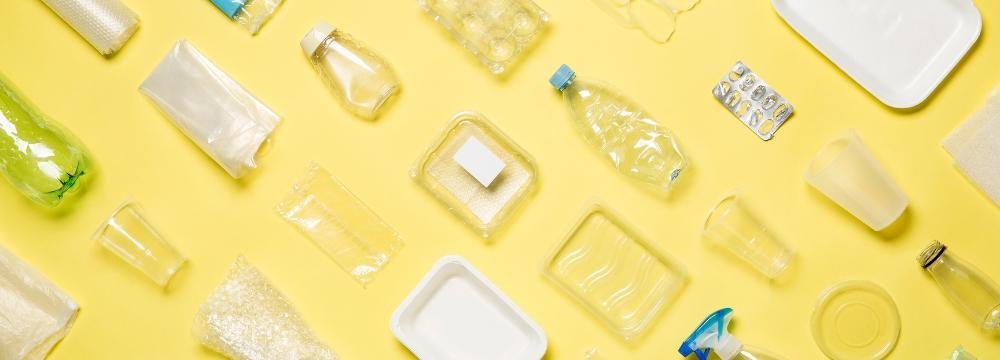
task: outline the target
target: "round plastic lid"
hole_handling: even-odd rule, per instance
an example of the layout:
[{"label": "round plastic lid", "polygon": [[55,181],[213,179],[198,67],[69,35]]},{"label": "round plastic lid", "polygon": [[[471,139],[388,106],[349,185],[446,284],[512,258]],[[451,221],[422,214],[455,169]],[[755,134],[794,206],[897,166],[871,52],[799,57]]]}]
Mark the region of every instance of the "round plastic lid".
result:
[{"label": "round plastic lid", "polygon": [[319,47],[335,29],[333,26],[327,23],[320,21],[304,36],[300,42],[300,44],[303,50],[307,55],[312,56]]},{"label": "round plastic lid", "polygon": [[821,350],[830,358],[836,360],[870,360],[882,359],[890,353],[897,342],[901,326],[898,310],[890,295],[881,287],[869,281],[846,281],[827,288],[820,296],[812,316],[811,326],[814,339]]}]

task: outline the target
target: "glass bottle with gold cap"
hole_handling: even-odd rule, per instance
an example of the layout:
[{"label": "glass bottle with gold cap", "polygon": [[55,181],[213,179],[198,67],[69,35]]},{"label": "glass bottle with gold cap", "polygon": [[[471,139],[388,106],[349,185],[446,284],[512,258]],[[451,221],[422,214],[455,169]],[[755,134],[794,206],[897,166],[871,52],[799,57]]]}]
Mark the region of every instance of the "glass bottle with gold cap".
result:
[{"label": "glass bottle with gold cap", "polygon": [[1000,287],[978,268],[951,253],[946,253],[947,246],[935,241],[923,250],[918,259],[921,266],[931,274],[948,298],[970,318],[975,322],[981,324],[982,330],[993,333],[1000,332]]}]

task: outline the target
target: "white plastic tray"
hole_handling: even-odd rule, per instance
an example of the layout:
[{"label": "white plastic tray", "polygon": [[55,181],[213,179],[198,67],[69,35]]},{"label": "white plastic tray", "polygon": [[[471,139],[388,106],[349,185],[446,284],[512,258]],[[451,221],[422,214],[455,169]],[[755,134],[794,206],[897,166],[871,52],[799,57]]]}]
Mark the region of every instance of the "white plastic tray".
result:
[{"label": "white plastic tray", "polygon": [[982,20],[979,12],[971,0],[772,0],[772,4],[780,16],[803,37],[857,82],[886,105],[897,108],[911,108],[924,101],[956,65],[977,40],[982,29]]},{"label": "white plastic tray", "polygon": [[493,359],[539,359],[546,353],[547,339],[542,329],[524,313],[483,275],[473,268],[464,258],[457,256],[446,256],[439,260],[396,310],[391,319],[391,329],[398,340],[420,359],[488,360]]}]

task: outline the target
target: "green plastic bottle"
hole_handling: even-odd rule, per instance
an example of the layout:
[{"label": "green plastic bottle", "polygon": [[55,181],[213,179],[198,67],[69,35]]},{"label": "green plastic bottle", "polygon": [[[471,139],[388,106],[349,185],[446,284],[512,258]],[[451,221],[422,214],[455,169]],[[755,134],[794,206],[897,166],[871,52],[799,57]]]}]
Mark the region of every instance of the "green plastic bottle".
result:
[{"label": "green plastic bottle", "polygon": [[0,74],[0,170],[6,179],[25,195],[34,201],[47,207],[57,207],[65,196],[74,192],[83,186],[82,179],[92,171],[91,164],[85,149],[73,135],[54,122],[48,119],[22,96],[2,74]]}]

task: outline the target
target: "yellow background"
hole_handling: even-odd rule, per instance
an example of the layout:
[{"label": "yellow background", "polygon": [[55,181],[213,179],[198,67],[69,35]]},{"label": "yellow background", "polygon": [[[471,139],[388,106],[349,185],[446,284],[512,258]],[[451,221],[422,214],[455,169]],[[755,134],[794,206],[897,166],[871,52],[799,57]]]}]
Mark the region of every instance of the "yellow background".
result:
[{"label": "yellow background", "polygon": [[[495,78],[412,1],[288,0],[255,38],[227,19],[206,0],[124,0],[142,19],[141,28],[116,57],[104,58],[39,1],[4,1],[0,7],[0,69],[46,113],[72,130],[88,145],[99,165],[99,175],[70,210],[48,213],[6,185],[0,186],[0,243],[50,278],[83,306],[78,321],[50,358],[168,359],[217,357],[190,337],[191,322],[199,304],[220,283],[237,254],[245,254],[293,303],[321,339],[346,359],[411,358],[389,331],[389,315],[436,260],[447,253],[465,256],[546,330],[552,359],[578,359],[593,346],[607,358],[672,359],[679,343],[707,313],[727,305],[737,310],[733,331],[742,340],[794,359],[822,359],[810,333],[809,318],[818,294],[830,284],[849,279],[869,279],[883,286],[896,299],[903,324],[894,359],[940,359],[961,343],[982,359],[1000,358],[1000,341],[984,336],[952,306],[913,259],[929,241],[936,238],[998,280],[1000,263],[997,259],[1000,210],[958,173],[939,142],[982,103],[1000,78],[1000,42],[990,27],[1000,20],[1000,1],[976,0],[985,22],[978,44],[921,109],[900,112],[882,105],[811,47],[779,18],[768,1],[707,0],[681,18],[676,34],[668,44],[655,44],[636,31],[621,28],[588,0],[538,0],[552,16],[547,32],[505,79]],[[539,274],[540,263],[593,199],[600,199],[687,266],[691,276],[687,287],[646,335],[630,347]],[[482,112],[537,159],[541,187],[493,244],[486,244],[408,177],[410,167],[454,113],[464,108]],[[270,150],[250,177],[236,182],[181,133],[136,88],[175,42],[183,37],[283,117]],[[556,92],[546,80],[560,63],[569,63],[583,76],[607,81],[631,96],[676,133],[692,163],[669,200],[657,199],[620,176],[577,135]],[[313,159],[327,168],[405,238],[406,246],[365,290],[271,209]],[[907,225],[895,236],[877,234],[805,184],[800,175],[821,144],[848,127],[855,128],[911,199]],[[298,40],[319,19],[355,35],[386,57],[404,80],[403,94],[378,121],[369,122],[348,115],[310,67]],[[700,241],[699,229],[710,206],[735,187],[773,232],[797,248],[799,257],[788,284],[771,284],[742,263]],[[150,220],[190,260],[166,292],[91,241],[91,232],[115,206],[130,196],[143,205]],[[742,60],[793,103],[797,111],[771,142],[762,142],[733,118],[709,93],[713,85],[736,60]]]}]

